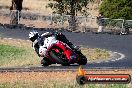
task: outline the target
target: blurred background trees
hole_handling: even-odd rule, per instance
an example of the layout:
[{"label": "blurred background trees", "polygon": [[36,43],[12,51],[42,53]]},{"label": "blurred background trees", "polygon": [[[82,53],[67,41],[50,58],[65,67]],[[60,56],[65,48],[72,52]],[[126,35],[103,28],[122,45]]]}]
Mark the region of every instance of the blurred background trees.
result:
[{"label": "blurred background trees", "polygon": [[70,15],[70,21],[69,22],[70,28],[72,31],[76,30],[76,20],[75,16],[79,15],[78,14],[78,13],[83,15],[88,16],[89,14],[87,11],[88,8],[87,7],[88,3],[94,0],[49,0],[51,1],[55,1],[50,3],[46,6],[49,7],[53,10],[53,14],[54,13],[62,15],[65,14],[66,15]]},{"label": "blurred background trees", "polygon": [[100,5],[99,12],[103,14],[104,16],[108,18],[112,18],[119,19],[120,18],[128,20],[132,20],[132,0],[103,0],[102,4]]}]

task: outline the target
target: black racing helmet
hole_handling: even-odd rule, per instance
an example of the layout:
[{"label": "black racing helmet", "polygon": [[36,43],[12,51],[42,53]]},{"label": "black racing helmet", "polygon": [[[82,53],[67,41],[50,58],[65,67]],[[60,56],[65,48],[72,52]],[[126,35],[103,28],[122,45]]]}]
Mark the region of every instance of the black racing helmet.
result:
[{"label": "black racing helmet", "polygon": [[35,31],[31,32],[29,34],[29,39],[33,42],[39,37],[39,33]]}]

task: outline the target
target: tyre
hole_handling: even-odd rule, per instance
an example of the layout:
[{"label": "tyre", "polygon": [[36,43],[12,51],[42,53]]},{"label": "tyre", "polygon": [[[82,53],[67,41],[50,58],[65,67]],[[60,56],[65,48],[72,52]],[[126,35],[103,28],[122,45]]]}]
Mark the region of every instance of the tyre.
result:
[{"label": "tyre", "polygon": [[41,61],[42,66],[47,66],[51,64],[51,62],[50,64],[46,57],[44,57]]},{"label": "tyre", "polygon": [[50,53],[50,56],[56,60],[56,62],[64,66],[68,66],[69,64],[65,56],[66,55],[62,55],[59,53],[60,54],[56,53],[53,49]]},{"label": "tyre", "polygon": [[80,52],[82,51],[77,51],[75,52],[78,56],[78,64],[81,65],[86,65],[87,63],[87,58]]},{"label": "tyre", "polygon": [[78,60],[78,64],[81,65],[86,65],[87,63],[87,58],[79,58]]}]

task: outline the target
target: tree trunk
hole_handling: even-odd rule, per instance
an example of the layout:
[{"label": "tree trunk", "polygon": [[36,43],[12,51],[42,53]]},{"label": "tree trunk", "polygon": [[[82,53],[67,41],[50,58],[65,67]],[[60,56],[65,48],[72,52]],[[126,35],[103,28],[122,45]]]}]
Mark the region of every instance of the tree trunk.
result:
[{"label": "tree trunk", "polygon": [[69,18],[69,30],[71,31],[75,31],[76,29],[76,20],[75,15],[71,15]]},{"label": "tree trunk", "polygon": [[76,24],[75,11],[75,5],[76,1],[75,0],[71,0],[70,4],[71,6],[70,15],[71,15],[69,19],[69,27],[70,31],[75,31],[76,29]]},{"label": "tree trunk", "polygon": [[10,8],[11,13],[10,11],[11,18],[10,23],[11,24],[15,25],[19,24],[20,19],[20,15],[22,8],[22,4],[23,0],[12,0],[12,4]]}]

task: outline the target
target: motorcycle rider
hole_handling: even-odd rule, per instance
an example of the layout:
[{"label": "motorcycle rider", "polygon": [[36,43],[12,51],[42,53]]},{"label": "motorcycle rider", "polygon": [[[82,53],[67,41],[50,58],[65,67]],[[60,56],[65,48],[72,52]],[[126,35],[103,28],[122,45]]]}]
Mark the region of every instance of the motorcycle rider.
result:
[{"label": "motorcycle rider", "polygon": [[47,38],[51,36],[55,36],[56,40],[62,41],[62,42],[67,44],[71,49],[75,51],[78,50],[78,47],[73,45],[65,36],[64,34],[57,32],[48,32],[44,33],[41,35],[39,35],[39,33],[35,31],[29,33],[29,38],[32,42],[32,46],[35,50],[38,55],[39,56],[40,56],[39,51],[40,47],[44,45],[44,41],[46,37]]}]

